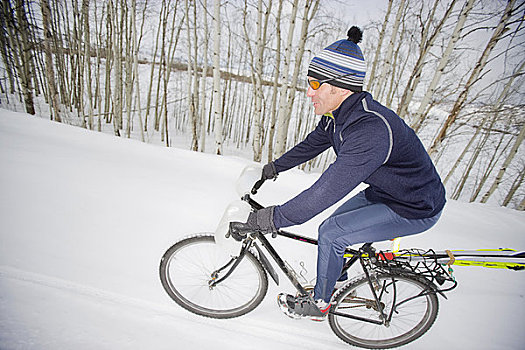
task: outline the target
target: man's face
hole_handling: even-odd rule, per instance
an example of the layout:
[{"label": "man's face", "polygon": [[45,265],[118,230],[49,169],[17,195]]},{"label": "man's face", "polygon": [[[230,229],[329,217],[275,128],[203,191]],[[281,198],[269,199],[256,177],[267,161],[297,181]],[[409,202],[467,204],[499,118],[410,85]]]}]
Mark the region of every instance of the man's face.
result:
[{"label": "man's face", "polygon": [[[317,90],[312,89],[310,86],[308,87],[307,96],[310,97],[313,103],[314,111],[315,115],[323,115],[329,112],[331,112],[338,108],[340,105],[351,93],[349,90],[342,89],[331,85],[327,83],[323,83]],[[312,80],[314,79],[308,76],[308,80]]]}]

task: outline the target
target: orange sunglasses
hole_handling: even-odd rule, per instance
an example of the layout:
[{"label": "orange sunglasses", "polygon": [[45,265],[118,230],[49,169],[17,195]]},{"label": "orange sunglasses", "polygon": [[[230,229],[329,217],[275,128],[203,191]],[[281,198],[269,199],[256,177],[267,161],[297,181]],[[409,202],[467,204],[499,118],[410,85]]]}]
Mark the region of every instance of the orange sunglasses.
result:
[{"label": "orange sunglasses", "polygon": [[308,84],[313,90],[315,90],[319,89],[322,84],[325,83],[344,77],[352,75],[357,75],[354,73],[349,73],[344,75],[336,76],[337,77],[321,80],[314,80],[316,79],[308,80],[307,78]]}]

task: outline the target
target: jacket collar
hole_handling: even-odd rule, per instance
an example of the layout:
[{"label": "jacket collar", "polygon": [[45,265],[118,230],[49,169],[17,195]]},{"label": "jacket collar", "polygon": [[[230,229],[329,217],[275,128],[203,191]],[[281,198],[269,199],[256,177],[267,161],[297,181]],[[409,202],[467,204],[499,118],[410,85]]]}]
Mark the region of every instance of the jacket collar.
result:
[{"label": "jacket collar", "polygon": [[337,125],[338,124],[343,124],[346,120],[350,114],[349,112],[355,109],[356,105],[364,98],[366,97],[367,93],[365,92],[355,92],[346,98],[337,109],[332,112],[333,117]]}]

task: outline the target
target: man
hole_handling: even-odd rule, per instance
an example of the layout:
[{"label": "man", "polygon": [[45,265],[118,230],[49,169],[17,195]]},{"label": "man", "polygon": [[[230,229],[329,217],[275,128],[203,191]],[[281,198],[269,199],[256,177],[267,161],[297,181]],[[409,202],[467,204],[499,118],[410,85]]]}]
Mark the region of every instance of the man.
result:
[{"label": "man", "polygon": [[309,88],[307,94],[312,100],[315,114],[322,117],[317,126],[304,140],[275,161],[264,166],[262,176],[263,180],[275,178],[277,174],[310,160],[331,146],[337,155],[336,159],[312,186],[284,204],[270,207],[251,213],[246,223],[237,223],[232,226],[232,234],[239,239],[251,231],[273,232],[281,228],[304,223],[340,200],[363,181],[370,186],[344,203],[327,219],[319,227],[316,285],[312,296],[285,296],[281,302],[292,314],[315,319],[324,318],[329,311],[331,295],[344,263],[343,253],[346,247],[360,243],[381,241],[426,231],[438,221],[445,203],[445,191],[439,176],[421,142],[413,131],[394,112],[375,101],[369,93],[362,91],[366,68],[364,57],[358,45],[362,37],[362,31],[355,26],[348,31],[348,39],[340,40],[330,45],[311,61],[308,71]]}]

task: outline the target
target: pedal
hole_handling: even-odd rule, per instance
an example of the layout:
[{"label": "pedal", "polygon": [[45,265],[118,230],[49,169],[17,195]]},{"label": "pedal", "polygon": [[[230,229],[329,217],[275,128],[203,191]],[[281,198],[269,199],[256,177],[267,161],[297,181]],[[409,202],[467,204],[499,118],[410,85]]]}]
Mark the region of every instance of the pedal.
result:
[{"label": "pedal", "polygon": [[287,294],[283,293],[279,293],[277,297],[277,302],[280,309],[285,315],[293,319],[298,319],[303,318],[292,311],[290,310],[288,305],[287,302]]}]

